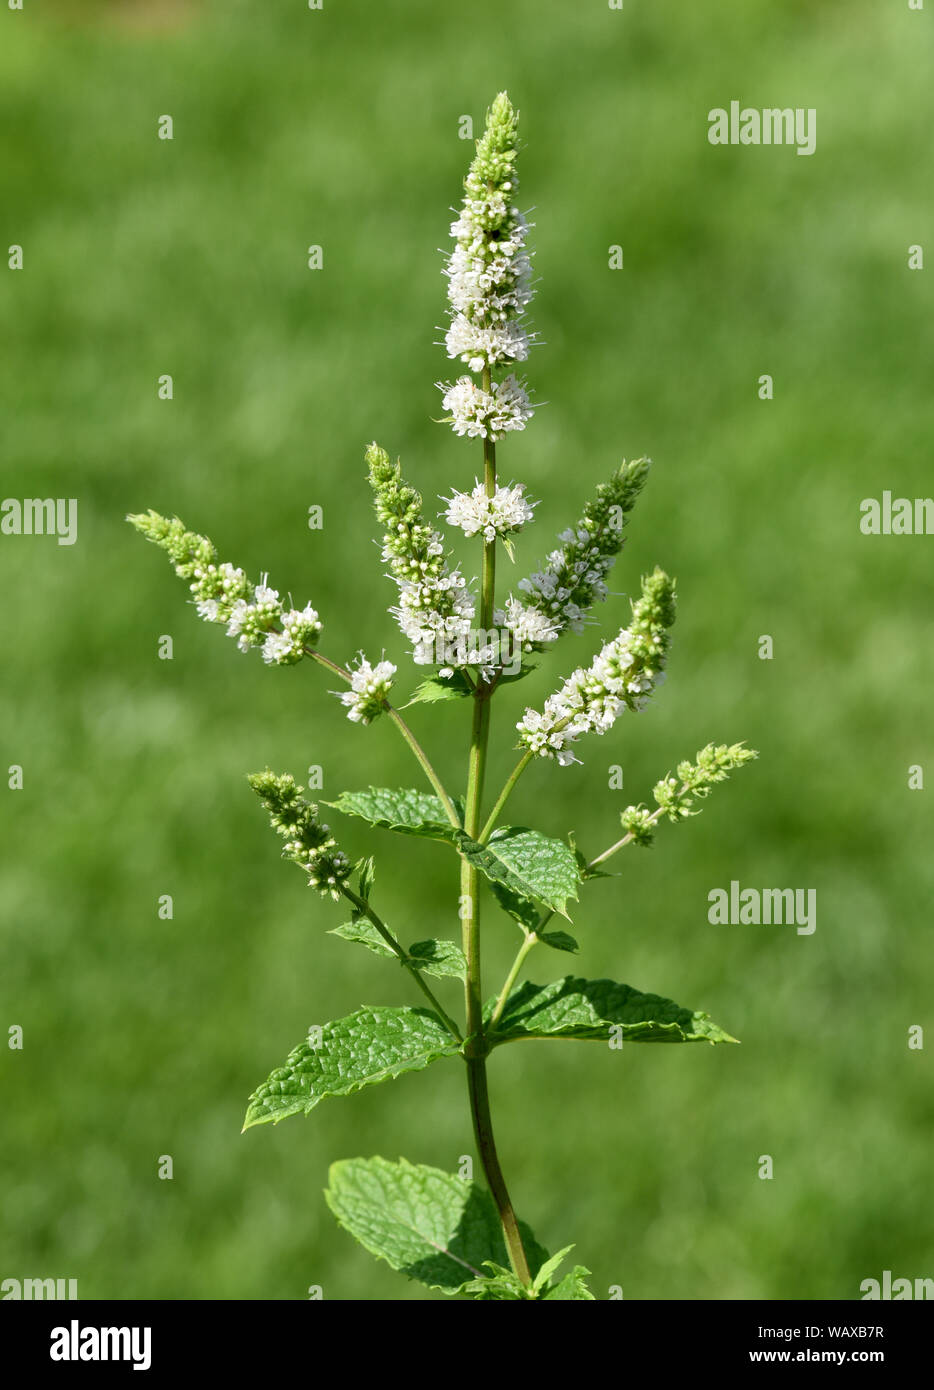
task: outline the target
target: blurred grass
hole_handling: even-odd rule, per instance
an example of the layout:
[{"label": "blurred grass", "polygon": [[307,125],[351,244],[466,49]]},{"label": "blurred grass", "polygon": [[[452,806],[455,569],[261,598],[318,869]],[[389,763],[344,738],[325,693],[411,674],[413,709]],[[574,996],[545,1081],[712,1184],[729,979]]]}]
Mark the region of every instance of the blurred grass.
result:
[{"label": "blurred grass", "polygon": [[[325,766],[325,797],[368,782],[413,785],[417,777],[389,727],[351,728],[317,670],[270,671],[197,621],[163,559],[125,527],[124,512],[154,506],[212,534],[224,555],[320,607],[328,652],[346,661],[359,646],[401,657],[363,485],[362,449],[373,436],[398,453],[429,501],[478,470],[477,450],[438,426],[443,245],[469,151],[456,126],[507,85],[524,118],[523,205],[534,205],[539,334],[529,376],[546,409],[501,451],[501,469],[543,500],[519,548],[517,575],[531,568],[615,461],[648,452],[657,463],[614,578],[623,592],[655,561],[678,575],[682,601],[669,682],[648,715],[583,750],[584,768],[530,770],[511,813],[598,851],[612,838],[618,810],[706,740],[748,739],[762,759],[712,799],[702,818],[620,865],[624,878],[593,885],[577,917],[583,973],[616,977],[705,1009],[744,1042],[740,1049],[502,1049],[492,1070],[499,1145],[518,1208],[552,1249],[573,1239],[598,1291],[648,1298],[854,1298],[864,1277],[931,1275],[931,1224],[917,1208],[930,1169],[930,1054],[906,1049],[908,1026],[928,1023],[934,973],[925,926],[932,886],[928,793],[907,790],[909,764],[931,765],[929,539],[860,536],[860,498],[930,493],[930,280],[907,270],[907,246],[931,239],[930,16],[870,2],[608,6],[473,3],[469,13],[420,1],[301,5],[38,4],[0,19],[1,243],[25,246],[26,270],[0,275],[5,330],[3,495],[78,497],[79,544],[0,540],[5,622],[1,765],[23,764],[25,790],[5,793],[0,1024],[25,1028],[23,1052],[0,1051],[4,1104],[2,1277],[76,1276],[82,1298],[300,1298],[315,1283],[331,1298],[423,1298],[334,1227],[320,1195],[331,1159],[378,1152],[453,1169],[473,1143],[455,1064],[322,1106],[312,1118],[238,1136],[247,1094],[316,1021],[408,995],[387,965],[326,934],[340,919],[283,866],[242,777],[253,768]],[[437,848],[346,825],[347,850],[375,849],[384,914],[416,938],[452,928],[453,863]],[[731,101],[818,108],[818,153],[710,148],[705,112]],[[817,888],[817,933],[707,925],[707,891],[730,882]],[[492,776],[510,767],[510,722],[595,645],[591,631],[500,705]],[[452,783],[462,778],[463,711],[416,711],[413,722]],[[486,966],[491,988],[515,947],[508,923],[488,916]],[[533,979],[567,968],[554,956],[534,961]],[[308,244],[324,246],[324,271],[305,269]],[[624,765],[625,793],[607,789],[609,764]],[[756,399],[761,372],[775,376],[774,402]],[[155,139],[160,114],[174,116],[175,141]],[[159,634],[174,636],[174,661],[156,660]],[[618,596],[599,615],[612,627],[627,609]],[[173,1155],[174,1181],[156,1180],[159,1155]],[[176,381],[171,404],[155,397],[162,372]],[[324,506],[324,530],[306,529],[309,504]],[[608,246],[619,242],[627,269],[607,270]],[[775,660],[757,660],[761,633],[774,636]],[[162,893],[174,895],[174,919],[156,917]]]}]

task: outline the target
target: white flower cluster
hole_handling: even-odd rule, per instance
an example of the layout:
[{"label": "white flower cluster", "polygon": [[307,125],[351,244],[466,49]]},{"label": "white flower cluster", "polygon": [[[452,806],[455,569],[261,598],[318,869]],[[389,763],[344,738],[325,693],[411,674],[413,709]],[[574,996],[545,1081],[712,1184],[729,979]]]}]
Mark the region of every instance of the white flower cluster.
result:
[{"label": "white flower cluster", "polygon": [[438,383],[439,388],[444,392],[442,405],[450,414],[445,418],[459,436],[487,438],[495,442],[511,431],[522,430],[534,412],[523,383],[512,374],[493,384],[489,393],[468,376],[462,376],[452,384]]},{"label": "white flower cluster", "polygon": [[446,565],[442,536],[423,519],[421,495],[403,481],[398,463],[392,463],[384,450],[374,443],[368,448],[366,457],[377,515],[385,527],[382,556],[399,590],[399,604],[390,610],[412,647],[415,664],[464,665],[459,653],[466,648],[474,617],[474,603],[463,576]]},{"label": "white flower cluster", "polygon": [[576,531],[569,528],[558,536],[565,548],[553,550],[546,558],[544,569],[518,582],[518,588],[530,598],[536,609],[551,616],[558,630],[583,631],[587,608],[577,601],[579,592],[585,592],[590,603],[605,600],[608,592],[605,578],[615,561],[615,556],[603,553],[599,538],[582,529]]},{"label": "white flower cluster", "polygon": [[347,719],[368,725],[382,712],[397,669],[395,665],[387,661],[379,661],[374,668],[361,651],[358,665],[351,671],[351,690],[339,693],[340,702],[348,709]]},{"label": "white flower cluster", "polygon": [[[269,588],[264,575],[262,583],[255,588],[250,597],[237,599],[227,614],[227,636],[237,637],[240,650],[245,652],[261,644],[263,660],[268,664],[289,665],[300,661],[307,646],[317,638],[322,626],[315,609],[309,604],[302,610],[285,607],[277,591]],[[224,621],[223,615],[219,615],[214,621]]]},{"label": "white flower cluster", "polygon": [[243,652],[260,645],[266,664],[289,665],[297,663],[317,642],[322,626],[316,611],[309,603],[302,611],[285,606],[276,590],[269,588],[266,575],[255,588],[242,570],[227,563],[218,564],[215,547],[208,538],[187,530],[178,518],[168,519],[151,510],[128,518],[145,537],[166,551],[178,575],[189,582],[198,614],[206,621],[226,625],[227,635],[238,638],[238,645]]},{"label": "white flower cluster", "polygon": [[660,674],[653,678],[643,672],[633,671],[634,659],[628,648],[630,633],[624,629],[612,642],[608,643],[588,669],[578,668],[557,694],[548,697],[542,713],[527,708],[524,718],[517,725],[522,743],[539,756],[554,757],[562,766],[577,761],[569,746],[586,732],[605,733],[612,727],[624,707],[642,709]]},{"label": "white flower cluster", "polygon": [[517,208],[509,206],[505,194],[514,188],[511,180],[501,193],[490,196],[468,196],[456,221],[450,225],[450,233],[457,243],[444,272],[449,280],[448,298],[454,311],[466,317],[476,317],[479,312],[499,322],[521,315],[533,297],[530,281],[531,267],[525,244],[529,224]]},{"label": "white flower cluster", "polygon": [[608,731],[625,708],[642,711],[655,687],[662,683],[669,640],[668,630],[674,619],[674,587],[668,576],[658,569],[643,582],[642,596],[633,606],[633,622],[603,647],[588,669],[577,668],[558,693],[547,698],[542,713],[528,708],[517,726],[521,743],[538,756],[554,758],[563,766],[576,761],[570,746],[584,733],[593,732],[602,735]]},{"label": "white flower cluster", "polygon": [[495,623],[511,633],[515,642],[520,648],[542,645],[555,641],[560,634],[560,627],[548,614],[535,608],[525,606],[520,600],[510,595],[504,609],[496,611]]},{"label": "white flower cluster", "polygon": [[[563,544],[548,555],[540,571],[518,582],[523,599],[510,599],[507,608],[506,624],[519,640],[531,646],[552,640],[566,630],[582,631],[588,611],[595,602],[605,600],[608,592],[606,580],[623,542],[623,528],[647,477],[649,460],[641,459],[623,465],[609,481],[598,486],[596,494],[574,527],[566,529],[558,538]],[[531,636],[537,625],[553,629],[552,636]]]},{"label": "white flower cluster", "polygon": [[458,358],[467,365],[472,372],[479,373],[486,367],[505,361],[524,361],[528,358],[529,340],[524,328],[514,321],[488,326],[470,320],[462,314],[456,314],[444,338],[449,357]]},{"label": "white flower cluster", "polygon": [[[399,591],[399,605],[389,610],[396,619],[403,634],[413,645],[412,657],[415,664],[425,665],[453,662],[457,665],[465,664],[455,656],[465,644],[473,626],[475,607],[464,578],[458,571],[447,571],[446,566],[442,572],[427,573],[422,581],[397,580]],[[440,538],[431,542],[432,553],[444,554]]]},{"label": "white flower cluster", "polygon": [[[530,336],[523,317],[532,297],[530,261],[525,246],[529,225],[514,203],[518,185],[515,170],[517,151],[517,116],[504,92],[494,102],[467,177],[463,205],[450,230],[456,244],[446,266],[451,320],[444,339],[449,358],[462,361],[474,375],[529,358]],[[438,382],[452,426],[458,434],[497,439],[510,430],[522,430],[533,412],[524,387],[512,374],[485,393],[464,376],[452,385]]]},{"label": "white flower cluster", "polygon": [[476,480],[474,489],[469,493],[455,492],[448,502],[445,518],[450,525],[459,527],[468,538],[481,533],[486,541],[515,534],[529,521],[533,519],[533,507],[524,496],[524,485],[509,487],[497,486],[492,497],[487,496],[485,485]]}]

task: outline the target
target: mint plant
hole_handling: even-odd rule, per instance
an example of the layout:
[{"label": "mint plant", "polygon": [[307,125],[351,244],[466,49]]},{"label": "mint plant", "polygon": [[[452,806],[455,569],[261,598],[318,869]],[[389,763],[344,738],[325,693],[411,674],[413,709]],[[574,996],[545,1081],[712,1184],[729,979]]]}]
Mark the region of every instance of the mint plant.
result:
[{"label": "mint plant", "polygon": [[[213,542],[152,511],[128,518],[143,535],[163,548],[193,595],[198,614],[277,667],[310,660],[344,685],[338,696],[355,724],[389,719],[415,756],[427,787],[348,790],[326,806],[389,832],[436,841],[459,863],[459,891],[450,916],[460,922],[460,939],[417,939],[413,924],[391,925],[378,913],[373,856],[353,864],[293,776],[265,770],[248,778],[283,842],[282,855],[300,868],[314,890],[347,910],[333,933],[402,966],[423,1001],[364,1007],[311,1033],[250,1097],[244,1128],[312,1112],[320,1102],[454,1058],[465,1081],[484,1184],[401,1159],[355,1158],[332,1164],[326,1198],[337,1220],[371,1252],[430,1288],[478,1299],[592,1299],[583,1266],[558,1274],[571,1246],[550,1257],[516,1215],[495,1146],[487,1080],[489,1058],[501,1046],[528,1039],[586,1040],[617,1048],[626,1043],[733,1043],[708,1016],[624,984],[569,975],[545,983],[519,982],[529,955],[576,954],[579,943],[556,921],[625,846],[650,846],[660,821],[691,817],[716,783],[757,755],[742,745],[708,745],[654,785],[654,808],[631,804],[621,814],[622,835],[591,860],[568,838],[500,820],[508,800],[533,759],[553,761],[557,779],[589,735],[606,735],[624,713],[642,711],[662,681],[675,613],[675,583],[659,568],[644,578],[627,623],[537,708],[527,708],[514,728],[519,761],[495,798],[484,795],[494,696],[528,674],[568,631],[581,632],[595,604],[608,599],[607,576],[622,545],[624,528],[648,476],[648,459],[624,463],[603,484],[537,571],[496,600],[498,550],[513,558],[512,539],[534,519],[524,485],[503,485],[498,477],[497,444],[510,432],[524,429],[534,414],[526,384],[511,369],[526,359],[534,337],[525,320],[532,293],[527,222],[516,206],[517,116],[504,92],[494,101],[466,179],[464,203],[451,229],[455,244],[446,267],[451,320],[445,338],[448,356],[467,367],[454,382],[440,383],[447,422],[482,452],[482,481],[445,499],[447,524],[476,539],[481,552],[480,582],[470,582],[449,559],[445,541],[398,465],[374,442],[364,456],[396,603],[390,610],[425,676],[407,703],[421,708],[442,701],[462,701],[470,723],[465,794],[453,796],[391,696],[398,667],[362,654],[347,668],[318,649],[323,626],[315,607],[287,603],[264,575],[256,585],[231,563],[220,563]],[[512,967],[496,992],[486,998],[481,966],[481,914],[493,908],[492,930],[519,930],[519,944]],[[462,1014],[440,997],[453,980],[463,985]]]}]

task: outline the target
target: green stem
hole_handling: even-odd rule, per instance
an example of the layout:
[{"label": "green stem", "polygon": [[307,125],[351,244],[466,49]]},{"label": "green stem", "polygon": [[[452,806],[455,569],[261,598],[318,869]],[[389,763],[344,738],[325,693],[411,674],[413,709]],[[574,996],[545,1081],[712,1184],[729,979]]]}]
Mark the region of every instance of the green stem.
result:
[{"label": "green stem", "polygon": [[476,1141],[484,1172],[500,1216],[507,1249],[514,1272],[523,1284],[528,1285],[532,1280],[516,1218],[499,1162],[493,1135],[485,1061],[481,1058],[467,1058],[468,1086]]},{"label": "green stem", "polygon": [[[492,1126],[486,1068],[488,1046],[483,1035],[478,873],[475,867],[462,860],[461,873],[461,912],[464,953],[467,961],[465,992],[467,1040],[464,1049],[467,1066],[469,1099],[475,1139],[484,1174],[497,1207],[513,1272],[526,1285],[531,1277],[517,1221],[498,1158]],[[490,699],[494,686],[480,678],[475,689],[464,822],[464,830],[474,839],[478,835],[490,723]],[[484,542],[481,579],[480,630],[485,633],[491,631],[494,611],[496,540]],[[495,445],[485,437],[483,444],[485,495],[493,497],[496,486]],[[482,385],[485,392],[491,391],[491,374],[488,368],[483,371]]]},{"label": "green stem", "polygon": [[384,704],[391,720],[399,730],[417,759],[439,798],[449,821],[455,828],[461,829],[461,822],[454,805],[427,756],[410,728],[399,712],[388,701]]},{"label": "green stem", "polygon": [[[534,929],[529,932],[530,944],[528,940],[520,950],[509,976],[503,992],[498,999],[496,1008],[490,1022],[490,1027],[494,1026],[501,1015],[508,993],[532,944],[536,944],[543,928],[555,913],[550,910],[542,914]],[[596,868],[621,849],[633,841],[634,837],[631,832],[623,837],[587,864],[584,874]],[[662,814],[664,808],[660,807],[649,818],[649,823],[654,825]],[[681,790],[683,793],[686,784],[682,784]]]},{"label": "green stem", "polygon": [[502,1014],[513,986],[520,972],[526,957],[539,940],[535,931],[526,931],[523,943],[519,950],[511,968],[507,976],[488,1025],[488,1032],[494,1029]]},{"label": "green stem", "polygon": [[[632,833],[628,834],[612,845],[587,865],[588,870],[594,869],[604,862],[621,849],[633,841],[634,837]],[[664,808],[660,806],[648,819],[648,824],[654,825],[663,812]],[[682,784],[679,794],[684,792],[687,784]]]},{"label": "green stem", "polygon": [[367,902],[343,883],[340,890],[356,908],[361,913],[367,917],[410,974],[459,1044],[463,1042],[459,1029],[444,1009],[411,960],[402,946]]},{"label": "green stem", "polygon": [[490,837],[505,804],[519,779],[534,755],[531,750],[527,750],[520,759],[504,786],[478,838],[480,844],[486,844]]},{"label": "green stem", "polygon": [[[441,802],[449,822],[457,828],[461,828],[461,822],[453,803],[431,763],[409,726],[398,711],[388,701],[384,701],[384,706],[388,715],[400,732],[418,761]],[[304,653],[348,683],[352,680],[351,672],[314,650],[306,648]]]}]

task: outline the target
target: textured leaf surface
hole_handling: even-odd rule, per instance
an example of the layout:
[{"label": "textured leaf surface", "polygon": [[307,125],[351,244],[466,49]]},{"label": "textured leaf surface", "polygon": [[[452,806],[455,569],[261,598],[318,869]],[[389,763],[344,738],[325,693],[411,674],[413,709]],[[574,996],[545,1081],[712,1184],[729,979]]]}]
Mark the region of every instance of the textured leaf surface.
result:
[{"label": "textured leaf surface", "polygon": [[365,946],[376,954],[384,957],[397,958],[396,954],[386,942],[371,922],[367,919],[359,918],[329,930],[329,934],[334,934],[343,939],[357,942]]},{"label": "textured leaf surface", "polygon": [[[464,978],[466,974],[466,962],[462,949],[453,942],[443,939],[429,939],[415,943],[407,949],[407,957],[422,973],[438,977]],[[362,944],[379,956],[399,960],[399,956],[390,947],[373,924],[366,919],[358,918],[331,930],[330,934]]]},{"label": "textured leaf surface", "polygon": [[538,933],[539,940],[553,949],[570,953],[575,953],[580,950],[578,941],[570,934],[560,930],[550,931],[546,930]]},{"label": "textured leaf surface", "polygon": [[370,788],[364,791],[342,793],[335,802],[324,803],[345,814],[360,817],[373,825],[407,834],[452,840],[455,831],[446,816],[440,798],[414,789]]},{"label": "textured leaf surface", "polygon": [[[435,1168],[377,1158],[342,1160],[331,1165],[326,1200],[339,1223],[374,1255],[387,1261],[393,1268],[426,1285],[453,1295],[474,1279],[483,1277],[487,1260],[504,1266],[508,1261],[495,1204],[485,1188]],[[523,1239],[530,1262],[537,1271],[546,1255],[523,1227]]]},{"label": "textured leaf surface", "polygon": [[512,991],[491,1040],[494,1044],[510,1040],[537,1038],[560,1038],[607,1041],[621,1024],[623,1041],[654,1042],[737,1042],[702,1013],[690,1011],[663,997],[641,993],[629,986],[606,980],[588,980],[570,976],[543,986],[527,982]]},{"label": "textured leaf surface", "polygon": [[514,891],[501,882],[493,882],[492,891],[499,904],[505,912],[521,925],[531,930],[535,930],[541,915],[539,907],[530,899]]},{"label": "textured leaf surface", "polygon": [[313,1048],[307,1041],[292,1050],[284,1066],[274,1071],[251,1097],[243,1129],[268,1121],[276,1122],[294,1114],[308,1114],[325,1097],[352,1094],[364,1087],[394,1078],[404,1072],[420,1070],[438,1058],[456,1053],[459,1047],[438,1016],[426,1008],[365,1007],[345,1018],[323,1025],[320,1044]]},{"label": "textured leaf surface", "polygon": [[542,1300],[563,1301],[595,1301],[594,1296],[585,1283],[585,1277],[592,1272],[584,1266],[576,1266],[554,1286],[545,1290],[540,1296]]},{"label": "textured leaf surface", "polygon": [[554,911],[566,916],[567,899],[576,899],[579,877],[573,852],[564,842],[523,827],[505,827],[494,831],[488,843],[482,846],[462,832],[457,835],[458,846],[464,858],[473,864],[490,879],[521,897],[534,897]]},{"label": "textured leaf surface", "polygon": [[462,672],[456,670],[450,678],[444,679],[437,675],[428,678],[418,685],[406,706],[422,702],[431,703],[463,698],[471,696],[474,688]]},{"label": "textured leaf surface", "polygon": [[423,973],[438,977],[447,977],[464,979],[466,975],[466,960],[462,950],[455,943],[445,939],[430,939],[414,943],[408,950],[408,956],[415,966]]},{"label": "textured leaf surface", "polygon": [[[540,909],[531,899],[524,897],[508,888],[502,883],[492,883],[493,893],[503,910],[522,926],[534,932],[537,928],[541,917]],[[544,930],[536,932],[539,940],[554,949],[573,953],[579,951],[579,944],[573,936],[561,930]]]}]

